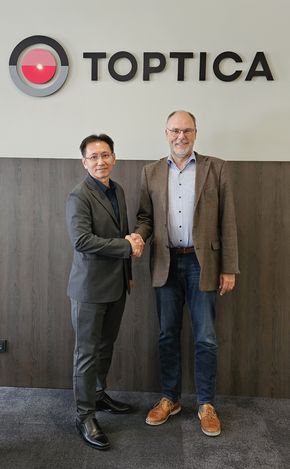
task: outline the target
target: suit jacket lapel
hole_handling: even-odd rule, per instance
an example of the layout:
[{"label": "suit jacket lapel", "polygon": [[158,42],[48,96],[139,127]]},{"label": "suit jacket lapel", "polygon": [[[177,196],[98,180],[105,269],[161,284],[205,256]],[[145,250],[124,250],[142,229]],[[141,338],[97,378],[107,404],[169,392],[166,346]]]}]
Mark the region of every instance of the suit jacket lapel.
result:
[{"label": "suit jacket lapel", "polygon": [[[110,201],[105,194],[94,185],[93,182],[89,176],[87,176],[85,180],[85,181],[87,185],[91,191],[93,196],[97,199],[100,204],[104,206],[104,207],[108,212],[111,216],[118,227],[120,225],[119,224],[116,218],[112,205]],[[120,212],[120,218],[121,216],[121,210]]]},{"label": "suit jacket lapel", "polygon": [[162,200],[164,213],[165,213],[165,217],[167,218],[168,208],[168,184],[169,166],[167,160],[167,158],[163,158],[165,159],[160,160],[160,164],[158,170],[156,181],[158,185],[158,190],[160,193],[160,199]]},{"label": "suit jacket lapel", "polygon": [[126,232],[126,228],[125,225],[127,224],[126,221],[126,210],[125,201],[122,193],[118,185],[116,185],[116,195],[118,203],[119,208],[120,224],[120,229],[121,233],[125,233]]},{"label": "suit jacket lapel", "polygon": [[197,206],[203,187],[205,183],[208,172],[209,171],[210,163],[209,159],[205,156],[202,156],[198,154],[196,154],[196,174],[195,195],[195,207]]}]

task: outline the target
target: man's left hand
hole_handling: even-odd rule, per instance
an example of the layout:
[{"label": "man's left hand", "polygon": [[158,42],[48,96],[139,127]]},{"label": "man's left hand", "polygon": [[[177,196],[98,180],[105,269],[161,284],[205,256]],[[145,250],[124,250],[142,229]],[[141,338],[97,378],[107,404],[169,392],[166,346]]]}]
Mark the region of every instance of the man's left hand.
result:
[{"label": "man's left hand", "polygon": [[235,274],[229,274],[221,273],[220,275],[220,279],[219,292],[222,297],[225,293],[232,291],[235,285]]}]

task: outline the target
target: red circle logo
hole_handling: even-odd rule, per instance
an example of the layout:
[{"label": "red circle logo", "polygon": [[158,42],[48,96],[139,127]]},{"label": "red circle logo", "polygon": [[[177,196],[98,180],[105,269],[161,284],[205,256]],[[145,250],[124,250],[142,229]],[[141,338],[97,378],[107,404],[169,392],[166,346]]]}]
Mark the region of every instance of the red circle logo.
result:
[{"label": "red circle logo", "polygon": [[9,62],[9,67],[11,78],[19,89],[32,96],[47,96],[53,94],[61,88],[66,80],[68,73],[68,59],[66,53],[60,44],[53,39],[46,36],[31,36],[20,42],[14,49],[11,54]]},{"label": "red circle logo", "polygon": [[23,57],[21,66],[22,72],[25,78],[29,81],[33,83],[39,84],[43,84],[49,82],[54,76],[56,72],[57,68],[57,64],[55,59],[53,55],[49,50],[38,48],[28,51]]}]

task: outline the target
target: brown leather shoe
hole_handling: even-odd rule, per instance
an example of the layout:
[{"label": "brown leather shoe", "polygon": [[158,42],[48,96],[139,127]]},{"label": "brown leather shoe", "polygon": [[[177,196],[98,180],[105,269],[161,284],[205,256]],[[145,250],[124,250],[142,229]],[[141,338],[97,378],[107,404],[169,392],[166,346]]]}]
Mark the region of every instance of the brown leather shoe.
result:
[{"label": "brown leather shoe", "polygon": [[200,420],[202,432],[208,436],[218,436],[221,432],[221,426],[220,421],[214,408],[211,404],[204,404],[199,406],[198,416]]},{"label": "brown leather shoe", "polygon": [[154,405],[154,406],[149,412],[146,419],[146,423],[150,425],[160,425],[164,423],[168,420],[169,416],[177,414],[181,411],[181,406],[179,402],[174,403],[167,398],[163,397],[159,402]]}]

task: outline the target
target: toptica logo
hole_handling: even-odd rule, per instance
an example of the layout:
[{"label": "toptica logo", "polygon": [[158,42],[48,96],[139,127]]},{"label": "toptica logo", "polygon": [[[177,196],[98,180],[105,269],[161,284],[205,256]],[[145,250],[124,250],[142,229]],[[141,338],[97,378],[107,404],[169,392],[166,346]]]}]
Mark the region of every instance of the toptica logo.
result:
[{"label": "toptica logo", "polygon": [[[141,67],[142,81],[149,81],[153,75],[160,74],[168,69],[168,62],[174,62],[177,74],[175,80],[180,81],[197,80],[201,82],[216,79],[225,82],[231,82],[241,78],[248,82],[256,78],[261,78],[270,81],[274,81],[265,53],[261,51],[256,52],[254,56],[244,59],[236,52],[228,50],[220,53],[216,56],[204,51],[200,52],[180,52],[173,51],[166,54],[157,51],[143,53],[143,64],[140,58],[127,51],[118,51],[112,54],[103,51],[89,52],[83,52],[83,58],[91,60],[91,81],[99,81],[99,67],[103,69],[105,60],[109,75],[118,82],[126,82],[136,78]],[[68,59],[66,53],[60,44],[52,38],[38,35],[26,38],[15,47],[10,57],[9,66],[11,77],[18,88],[27,94],[38,97],[51,95],[60,89],[66,80],[68,73]],[[195,76],[188,78],[185,73],[186,68]],[[208,79],[208,72],[212,73]]]},{"label": "toptica logo", "polygon": [[60,89],[66,80],[68,73],[68,58],[65,51],[59,43],[50,37],[38,35],[29,37],[20,42],[14,49],[11,54],[9,62],[9,68],[12,79],[18,88],[25,93],[34,96],[41,97],[51,95]]}]

